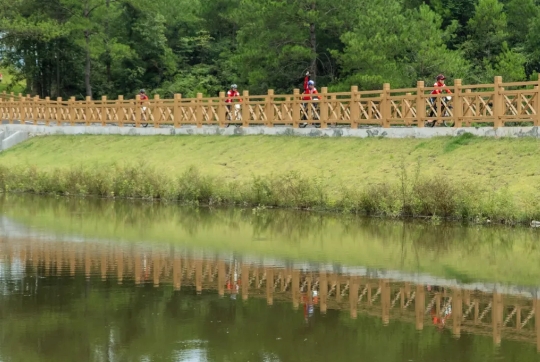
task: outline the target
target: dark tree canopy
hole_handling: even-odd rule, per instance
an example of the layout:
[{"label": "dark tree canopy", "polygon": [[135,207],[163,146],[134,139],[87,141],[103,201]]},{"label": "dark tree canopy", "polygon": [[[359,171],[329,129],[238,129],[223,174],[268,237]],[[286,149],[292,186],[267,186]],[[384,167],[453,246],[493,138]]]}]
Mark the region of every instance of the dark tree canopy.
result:
[{"label": "dark tree canopy", "polygon": [[289,92],[301,86],[303,74],[309,69],[320,87],[326,86],[333,90],[344,90],[355,84],[361,89],[378,89],[387,81],[393,88],[414,86],[419,79],[431,83],[437,73],[444,73],[449,79],[460,78],[467,83],[492,81],[494,75],[501,75],[505,81],[520,81],[535,76],[540,67],[539,35],[540,23],[539,0],[200,0],[0,0],[0,67],[9,70],[13,84],[22,81],[28,93],[41,96],[82,98],[89,95],[95,98],[105,95],[113,98],[121,94],[131,98],[140,87],[167,98],[179,92],[188,97],[200,93],[214,96],[234,82],[254,95],[274,88],[277,93]]}]

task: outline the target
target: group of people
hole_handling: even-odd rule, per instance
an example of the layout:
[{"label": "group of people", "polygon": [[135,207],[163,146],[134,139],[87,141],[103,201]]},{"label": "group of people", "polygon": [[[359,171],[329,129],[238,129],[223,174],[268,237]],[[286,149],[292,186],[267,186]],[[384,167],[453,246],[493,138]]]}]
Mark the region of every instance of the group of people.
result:
[{"label": "group of people", "polygon": [[[227,118],[228,121],[241,120],[240,108],[239,104],[236,105],[234,111],[232,106],[235,101],[242,102],[242,99],[236,84],[232,84],[226,94]],[[305,75],[303,84],[304,90],[302,98],[303,101],[316,101],[320,99],[318,93],[314,80],[312,80],[309,70]],[[319,120],[319,111],[316,103],[310,103],[303,103],[301,107],[301,118],[305,121],[309,119]],[[435,95],[442,94],[443,91],[450,95],[451,91],[446,87],[445,82],[446,77],[442,74],[439,74],[433,87],[435,88],[430,94]],[[430,97],[430,108],[429,117],[437,117],[437,112],[436,97]],[[145,90],[141,89],[139,94],[141,103],[148,100]],[[436,120],[430,120],[427,125],[434,127]],[[304,122],[299,125],[302,127],[307,127],[308,123]],[[446,105],[444,101],[440,109],[443,110]],[[314,127],[320,127],[320,123],[314,123]],[[310,109],[309,104],[312,104]]]},{"label": "group of people", "polygon": [[[235,101],[242,102],[242,100],[236,84],[232,84],[229,90],[227,91],[225,103],[227,104],[227,120],[231,121],[241,119],[239,112],[240,107],[237,104],[233,113],[232,103]],[[307,101],[319,99],[317,90],[315,86],[315,83],[311,78],[309,70],[305,75],[304,80],[304,90],[302,100]],[[302,104],[301,115],[303,120],[307,120],[309,118],[318,119],[318,110],[315,104],[312,107],[312,113],[310,117],[307,103]],[[304,122],[300,126],[305,128],[308,124]],[[315,126],[320,126],[319,124],[315,124]]]}]

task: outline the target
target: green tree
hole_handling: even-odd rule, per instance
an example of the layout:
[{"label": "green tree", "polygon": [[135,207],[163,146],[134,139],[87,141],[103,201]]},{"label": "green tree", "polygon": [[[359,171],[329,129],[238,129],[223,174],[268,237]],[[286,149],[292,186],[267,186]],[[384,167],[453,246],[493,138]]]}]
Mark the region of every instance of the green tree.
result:
[{"label": "green tree", "polygon": [[237,10],[233,12],[232,17],[239,26],[237,34],[237,51],[233,58],[239,74],[250,88],[257,92],[262,92],[271,87],[275,87],[279,91],[290,91],[300,84],[304,73],[309,70],[320,84],[326,83],[337,76],[335,60],[331,56],[331,51],[341,49],[342,45],[339,40],[339,34],[347,30],[356,19],[352,16],[364,3],[360,0],[347,0],[339,2],[328,0],[294,0],[288,1],[266,0],[245,0]]},{"label": "green tree", "polygon": [[342,67],[344,76],[338,88],[344,88],[357,83],[362,89],[380,89],[383,82],[389,82],[395,88],[413,86],[417,80],[434,78],[437,73],[444,72],[451,76],[466,77],[469,66],[459,51],[448,50],[444,41],[453,36],[456,25],[441,30],[442,18],[425,5],[416,9],[404,11],[403,2],[396,0],[392,1],[378,0],[367,3],[358,16],[358,25],[354,30],[343,35],[342,40],[346,46],[342,53],[334,52]]},{"label": "green tree", "polygon": [[540,34],[540,17],[536,17],[530,20],[527,34],[525,40],[524,44],[524,48],[526,55],[526,66],[527,74],[531,74],[535,71],[540,71],[540,37],[537,35]]},{"label": "green tree", "polygon": [[468,59],[480,66],[486,62],[489,64],[494,64],[498,56],[503,50],[503,45],[508,38],[506,14],[504,12],[504,5],[497,0],[480,0],[475,7],[475,11],[474,15],[468,22],[468,35],[467,39],[462,46]]},{"label": "green tree", "polygon": [[[451,26],[453,23],[457,24],[455,37],[448,39],[448,44],[451,49],[457,49],[461,43],[466,40],[468,34],[467,27],[468,22],[475,11],[475,5],[478,0],[432,0],[426,2],[432,9],[434,11],[442,17],[442,26],[445,27]],[[414,7],[418,7],[425,1],[422,1]],[[407,2],[412,1],[419,1],[417,0],[406,0]]]},{"label": "green tree", "polygon": [[537,18],[539,14],[538,6],[535,4],[535,0],[512,0],[504,6],[507,16],[509,39],[510,46],[514,47],[519,46],[519,47],[523,46],[529,31],[529,25],[532,19]]}]

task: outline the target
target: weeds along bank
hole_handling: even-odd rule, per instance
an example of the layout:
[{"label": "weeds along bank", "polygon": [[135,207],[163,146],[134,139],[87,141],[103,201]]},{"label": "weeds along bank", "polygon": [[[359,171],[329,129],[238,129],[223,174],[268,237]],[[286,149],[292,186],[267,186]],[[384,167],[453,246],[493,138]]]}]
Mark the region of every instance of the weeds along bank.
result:
[{"label": "weeds along bank", "polygon": [[0,189],[4,192],[24,192],[49,194],[154,199],[204,204],[231,204],[254,207],[277,207],[337,211],[392,217],[421,216],[499,222],[525,222],[540,218],[540,143],[534,139],[487,139],[466,135],[457,138],[413,139],[322,139],[254,136],[244,137],[196,136],[157,137],[101,136],[58,136],[36,137],[0,154]]}]

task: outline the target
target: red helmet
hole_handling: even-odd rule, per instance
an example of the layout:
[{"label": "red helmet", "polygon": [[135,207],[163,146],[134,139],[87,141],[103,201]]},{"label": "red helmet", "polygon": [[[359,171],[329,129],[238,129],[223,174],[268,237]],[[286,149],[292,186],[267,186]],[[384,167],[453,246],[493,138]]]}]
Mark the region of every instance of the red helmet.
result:
[{"label": "red helmet", "polygon": [[445,80],[446,79],[444,75],[443,74],[439,74],[437,77],[437,81],[441,80]]}]

